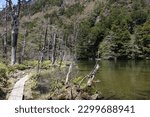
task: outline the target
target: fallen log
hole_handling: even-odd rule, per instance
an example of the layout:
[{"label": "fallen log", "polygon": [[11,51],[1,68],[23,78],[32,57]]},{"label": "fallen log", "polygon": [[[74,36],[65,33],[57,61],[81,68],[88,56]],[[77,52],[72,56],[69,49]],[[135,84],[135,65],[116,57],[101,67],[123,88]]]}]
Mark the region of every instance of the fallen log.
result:
[{"label": "fallen log", "polygon": [[90,73],[88,77],[89,79],[87,83],[87,86],[91,86],[97,72],[99,68],[100,67],[98,63],[97,63],[94,69],[91,73],[91,75]]},{"label": "fallen log", "polygon": [[97,72],[100,66],[99,65],[97,60],[95,67],[94,65],[94,69],[80,81],[79,85],[81,85],[81,84],[84,80],[85,79],[87,78],[88,79],[87,84],[87,86],[91,86]]}]

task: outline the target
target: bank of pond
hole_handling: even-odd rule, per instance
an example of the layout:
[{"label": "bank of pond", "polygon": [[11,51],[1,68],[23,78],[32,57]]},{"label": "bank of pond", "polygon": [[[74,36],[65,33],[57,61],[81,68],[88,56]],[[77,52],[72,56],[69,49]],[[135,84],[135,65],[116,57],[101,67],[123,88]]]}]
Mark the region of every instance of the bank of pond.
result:
[{"label": "bank of pond", "polygon": [[4,64],[0,64],[0,72],[1,76],[0,81],[1,79],[0,88],[0,99],[7,99],[9,93],[13,86],[16,81],[17,76],[15,75],[19,70],[23,71],[27,69],[32,69],[30,70],[34,72],[32,76],[26,83],[24,91],[24,99],[30,99],[34,100],[39,99],[74,99],[103,99],[110,100],[114,99],[125,100],[131,99],[136,100],[134,99],[141,100],[146,99],[146,100],[150,99],[150,60],[136,61],[114,61],[102,60],[98,62],[100,66],[90,87],[87,84],[88,79],[84,79],[81,85],[80,81],[88,74],[92,71],[95,65],[95,61],[77,61],[70,73],[69,79],[69,83],[65,85],[65,79],[68,72],[69,67],[69,63],[63,63],[60,68],[59,64],[52,66],[51,67],[50,62],[46,61],[42,64],[41,70],[38,74],[35,69],[38,63],[35,61],[26,62],[25,64],[21,65],[17,65],[13,67],[8,67]]}]

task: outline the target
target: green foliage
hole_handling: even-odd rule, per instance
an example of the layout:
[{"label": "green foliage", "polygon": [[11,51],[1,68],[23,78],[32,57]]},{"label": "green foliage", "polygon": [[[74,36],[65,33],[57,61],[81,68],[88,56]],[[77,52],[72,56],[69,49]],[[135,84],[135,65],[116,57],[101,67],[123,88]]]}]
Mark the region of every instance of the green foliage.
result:
[{"label": "green foliage", "polygon": [[88,50],[87,50],[89,45],[88,44],[88,37],[87,37],[90,32],[91,24],[90,20],[85,20],[83,21],[79,24],[80,28],[78,29],[80,29],[78,37],[78,46],[77,50],[78,48],[77,53],[79,57],[80,58],[87,58],[88,56],[87,52],[88,54]]},{"label": "green foliage", "polygon": [[34,60],[27,60],[25,61],[21,64],[16,64],[12,66],[9,66],[8,69],[9,74],[10,72],[14,72],[16,70],[21,70],[32,69],[36,67],[37,67],[38,63],[38,61]]},{"label": "green foliage", "polygon": [[63,2],[63,0],[47,0],[47,3],[52,5],[53,6],[61,6],[61,5]]},{"label": "green foliage", "polygon": [[50,22],[48,23],[53,24],[60,26],[64,25],[63,24],[62,20],[58,13],[55,11],[49,14],[50,13],[48,13],[44,15],[44,18],[47,19],[49,18],[50,20]]},{"label": "green foliage", "polygon": [[64,0],[38,0],[31,6],[31,10],[30,10],[32,15],[38,12],[42,11],[43,8],[47,5],[57,6],[61,6],[61,5],[63,1]]},{"label": "green foliage", "polygon": [[80,3],[76,3],[78,4],[75,4],[71,6],[64,11],[64,15],[68,16],[66,17],[72,17],[70,16],[75,15],[82,12],[84,8]]},{"label": "green foliage", "polygon": [[21,70],[25,70],[29,68],[29,67],[23,64],[17,64],[13,66],[15,68],[13,69]]},{"label": "green foliage", "polygon": [[30,79],[30,86],[32,90],[35,90],[37,86],[37,80],[40,76],[41,75],[35,73],[33,74],[32,75]]},{"label": "green foliage", "polygon": [[74,84],[79,84],[83,78],[84,77],[76,77],[78,78],[74,78],[73,81]]},{"label": "green foliage", "polygon": [[37,0],[32,6],[30,10],[32,15],[36,13],[41,11],[43,7],[44,5],[45,7],[46,1],[47,0]]},{"label": "green foliage", "polygon": [[8,70],[6,65],[2,63],[0,63],[0,99],[6,99],[6,90],[5,89],[7,85],[7,78],[8,80],[7,75]]},{"label": "green foliage", "polygon": [[0,78],[6,78],[7,76],[7,72],[8,70],[5,64],[1,63],[0,64]]},{"label": "green foliage", "polygon": [[[36,20],[41,20],[42,23],[46,18],[49,25],[54,25],[58,28],[63,32],[63,36],[67,47],[69,47],[73,52],[73,45],[69,37],[73,37],[74,31],[74,23],[77,19],[77,33],[76,47],[77,54],[77,58],[81,59],[96,58],[98,50],[101,56],[102,57],[107,58],[128,59],[149,58],[149,36],[150,12],[150,7],[146,4],[145,0],[120,0],[98,1],[94,1],[96,5],[92,8],[88,9],[88,6],[92,3],[85,2],[85,4],[77,0],[76,3],[70,6],[70,5],[63,6],[63,0],[36,0],[35,4],[31,5],[31,15],[41,11],[45,11],[44,20],[42,17],[38,19],[33,20],[32,22],[28,21],[23,24],[23,27],[27,27],[30,33],[27,41],[31,39],[32,46],[25,48],[31,51],[33,46],[35,52],[38,52],[42,45],[43,41],[40,40],[45,36],[38,37],[35,32],[40,30],[38,29],[36,30],[37,24],[38,25]],[[37,62],[32,64],[32,62],[23,63],[24,66],[17,67],[20,69],[25,69],[25,67],[33,68],[37,66]],[[48,69],[49,67],[49,63],[43,63],[41,68]],[[92,9],[89,13],[85,15],[85,11],[91,10]],[[50,33],[48,28],[48,36],[50,36],[49,33]],[[35,54],[35,59],[38,56]],[[46,11],[47,8],[50,11]],[[20,34],[19,37],[23,37]],[[10,40],[8,40],[10,46]],[[36,31],[31,30],[35,29]]]},{"label": "green foliage", "polygon": [[[50,70],[45,70],[41,72],[39,73],[41,74],[36,74],[36,73],[32,75],[30,79],[28,80],[26,85],[25,88],[27,90],[31,90],[32,92],[30,96],[30,98],[32,94],[32,98],[35,99],[40,99],[43,97],[41,96],[49,95],[54,91],[59,88],[62,88],[63,86],[62,81],[66,74],[62,72],[64,71],[63,70],[55,69],[48,69]],[[49,61],[45,62],[45,65],[47,62]],[[60,75],[61,73],[61,77]]]},{"label": "green foliage", "polygon": [[32,30],[35,26],[36,28],[36,20],[33,21],[31,22],[32,21],[24,22],[24,26],[28,28],[26,29]]},{"label": "green foliage", "polygon": [[[146,26],[144,23],[147,21],[148,21],[148,12],[147,8],[143,2],[141,4],[141,0],[137,0],[139,1],[133,1],[132,5],[131,5],[133,10],[132,11],[130,14],[129,10],[125,7],[120,7],[119,4],[117,6],[113,5],[113,6],[110,5],[111,12],[110,13],[105,19],[104,25],[106,25],[105,27],[109,29],[108,33],[105,33],[105,37],[99,47],[99,50],[101,57],[108,59],[114,58],[121,59],[141,59],[148,58],[149,60],[149,50],[150,52],[149,45],[149,26],[147,22]],[[132,38],[131,34],[135,35],[137,35]],[[114,2],[113,0],[112,4],[116,4]],[[143,24],[145,25],[143,26],[142,26]]]},{"label": "green foliage", "polygon": [[49,69],[50,67],[51,61],[49,60],[45,61],[43,61],[42,64],[41,68],[44,69]]},{"label": "green foliage", "polygon": [[136,25],[140,25],[146,22],[147,18],[147,14],[146,11],[142,10],[135,10],[137,11],[133,11],[131,15],[133,22],[135,22]]},{"label": "green foliage", "polygon": [[38,63],[38,61],[36,60],[27,60],[23,62],[23,65],[30,67],[28,68],[33,68],[37,67]]},{"label": "green foliage", "polygon": [[136,33],[136,43],[138,47],[139,47],[142,52],[143,56],[147,58],[148,59],[150,59],[150,24],[149,23],[145,23],[142,27],[138,27]]},{"label": "green foliage", "polygon": [[15,72],[16,68],[12,66],[8,66],[8,74],[14,72]]}]

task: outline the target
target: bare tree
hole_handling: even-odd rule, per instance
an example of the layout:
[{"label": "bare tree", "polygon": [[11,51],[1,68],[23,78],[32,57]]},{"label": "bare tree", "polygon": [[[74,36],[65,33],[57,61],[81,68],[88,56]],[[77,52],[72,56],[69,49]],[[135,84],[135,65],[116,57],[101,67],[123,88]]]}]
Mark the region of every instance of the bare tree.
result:
[{"label": "bare tree", "polygon": [[9,4],[9,8],[11,17],[11,47],[12,45],[11,54],[11,65],[14,65],[16,62],[16,57],[17,43],[18,38],[19,26],[19,18],[20,12],[21,0],[18,0],[18,4],[15,6],[13,5],[12,0],[7,0],[5,1]]},{"label": "bare tree", "polygon": [[[47,41],[48,29],[48,22],[46,21],[43,29],[45,30],[44,37],[44,44],[42,46],[42,50],[41,48],[41,44],[39,47],[39,51],[40,49],[39,54],[39,58],[38,63],[37,72],[40,72],[40,70],[43,60],[44,60],[45,52],[48,51],[46,47],[46,46],[50,44],[46,44],[50,42]],[[42,34],[41,32],[40,39],[40,45],[42,41],[41,42]]]},{"label": "bare tree", "polygon": [[75,21],[77,22],[74,22],[73,31],[73,44],[74,44],[73,48],[74,50],[73,51],[75,61],[77,58],[76,59],[77,55],[77,40],[79,32],[79,21]]},{"label": "bare tree", "polygon": [[82,79],[81,80],[79,84],[80,86],[81,84],[84,80],[85,79],[87,78],[88,79],[87,84],[87,86],[91,86],[96,75],[96,74],[100,67],[99,64],[99,60],[97,60],[95,65],[92,71]]},{"label": "bare tree", "polygon": [[4,33],[2,37],[3,53],[3,56],[4,58],[7,57],[7,38],[8,30],[7,26],[8,22],[8,9],[7,11],[8,7],[8,5],[6,2],[6,5],[4,9],[4,17],[2,18],[3,20]]},{"label": "bare tree", "polygon": [[66,79],[65,84],[68,84],[69,78],[72,71],[73,66],[73,62],[72,61],[69,67],[68,72],[66,76]]},{"label": "bare tree", "polygon": [[27,35],[28,37],[28,32],[26,28],[25,31],[23,39],[22,46],[21,56],[20,60],[21,58],[21,64],[23,62],[25,53],[26,41]]},{"label": "bare tree", "polygon": [[52,50],[52,59],[51,57],[52,61],[52,64],[55,64],[56,58],[56,33],[54,31],[53,35],[53,39]]}]

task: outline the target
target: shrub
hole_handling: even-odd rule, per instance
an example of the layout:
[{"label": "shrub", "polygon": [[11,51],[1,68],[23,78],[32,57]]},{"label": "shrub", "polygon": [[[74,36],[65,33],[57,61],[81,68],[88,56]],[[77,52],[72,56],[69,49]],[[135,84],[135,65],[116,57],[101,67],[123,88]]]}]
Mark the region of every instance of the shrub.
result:
[{"label": "shrub", "polygon": [[47,61],[43,61],[42,66],[43,69],[48,69],[50,66],[51,63],[48,59]]},{"label": "shrub", "polygon": [[31,22],[29,21],[24,23],[24,27],[25,26],[30,30],[32,30],[35,26],[36,28],[36,20],[35,20]]},{"label": "shrub", "polygon": [[6,78],[7,76],[7,72],[8,70],[5,64],[1,63],[0,64],[0,77]]},{"label": "shrub", "polygon": [[13,66],[15,69],[20,70],[25,70],[29,68],[29,67],[23,64],[17,64]]},{"label": "shrub", "polygon": [[7,72],[8,70],[5,64],[1,63],[0,64],[0,99],[5,99],[6,97],[6,90],[5,89],[7,85]]},{"label": "shrub", "polygon": [[63,2],[63,0],[48,0],[47,2],[52,5],[55,6],[61,6],[61,5]]},{"label": "shrub", "polygon": [[30,68],[34,68],[38,65],[38,61],[36,60],[27,60],[23,62],[24,65],[29,67]]},{"label": "shrub", "polygon": [[68,17],[72,17],[70,16],[75,15],[78,13],[81,13],[82,12],[84,8],[81,4],[77,3],[78,4],[75,4],[71,6],[67,9],[66,10],[64,14]]}]

